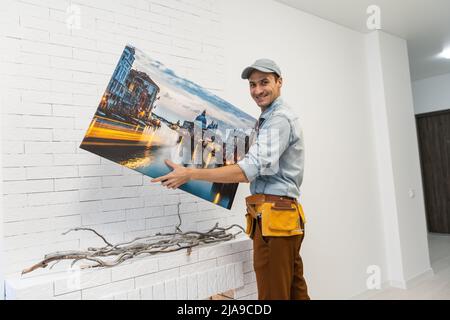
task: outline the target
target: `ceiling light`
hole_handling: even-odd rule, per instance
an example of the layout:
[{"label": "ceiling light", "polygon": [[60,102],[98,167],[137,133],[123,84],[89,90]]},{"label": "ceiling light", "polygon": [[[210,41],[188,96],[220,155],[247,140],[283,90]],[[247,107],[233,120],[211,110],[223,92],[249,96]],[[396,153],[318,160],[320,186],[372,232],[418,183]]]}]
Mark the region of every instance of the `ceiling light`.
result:
[{"label": "ceiling light", "polygon": [[441,52],[440,57],[447,59],[450,59],[450,48],[447,48],[445,49]]}]

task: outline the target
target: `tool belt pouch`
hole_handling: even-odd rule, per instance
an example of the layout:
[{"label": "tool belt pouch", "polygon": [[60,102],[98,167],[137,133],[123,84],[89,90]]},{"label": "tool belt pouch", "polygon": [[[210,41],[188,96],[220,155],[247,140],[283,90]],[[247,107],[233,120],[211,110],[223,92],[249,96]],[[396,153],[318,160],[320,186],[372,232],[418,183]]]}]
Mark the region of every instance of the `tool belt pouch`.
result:
[{"label": "tool belt pouch", "polygon": [[246,220],[246,234],[252,239],[253,239],[254,231],[255,231],[256,221],[255,216],[256,214],[253,207],[248,205],[247,206],[247,212],[245,216]]},{"label": "tool belt pouch", "polygon": [[255,226],[256,221],[251,215],[247,213],[245,217],[246,217],[246,231],[245,231],[248,236],[252,239],[253,239]]},{"label": "tool belt pouch", "polygon": [[261,213],[262,233],[263,236],[272,236],[276,237],[285,236],[293,236],[303,234],[302,223],[301,224],[302,215],[299,208],[295,203],[291,203],[279,205],[278,203],[265,203],[260,206]]}]

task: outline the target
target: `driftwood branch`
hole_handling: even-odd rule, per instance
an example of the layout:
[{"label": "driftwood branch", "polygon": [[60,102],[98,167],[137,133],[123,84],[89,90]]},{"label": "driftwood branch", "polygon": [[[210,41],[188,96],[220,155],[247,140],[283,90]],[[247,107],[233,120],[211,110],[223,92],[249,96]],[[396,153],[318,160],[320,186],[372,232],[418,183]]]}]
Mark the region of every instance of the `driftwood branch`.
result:
[{"label": "driftwood branch", "polygon": [[[171,233],[158,233],[153,235],[138,237],[130,241],[114,244],[110,243],[106,238],[93,229],[89,228],[77,228],[71,229],[63,233],[63,236],[70,232],[83,231],[88,231],[92,232],[102,239],[106,246],[102,247],[92,247],[85,250],[76,251],[78,250],[57,252],[45,255],[43,260],[36,264],[22,271],[22,275],[33,271],[40,268],[46,268],[50,263],[54,263],[52,267],[59,262],[65,260],[72,260],[71,267],[81,261],[91,263],[80,267],[81,268],[113,267],[120,264],[128,260],[144,254],[152,255],[162,253],[172,252],[186,249],[188,256],[194,247],[204,244],[228,241],[245,230],[240,226],[235,224],[225,228],[219,227],[217,223],[213,228],[206,232],[190,231],[184,232],[180,229],[181,223],[181,217],[178,212],[179,223],[175,228],[175,232]],[[234,234],[227,232],[233,228],[237,228],[242,230]]]},{"label": "driftwood branch", "polygon": [[67,231],[62,234],[65,235],[73,231],[90,231],[94,233],[99,237],[109,246],[113,246],[112,244],[108,242],[105,238],[96,231],[94,229],[88,228],[84,228],[80,227],[78,228],[74,228]]}]

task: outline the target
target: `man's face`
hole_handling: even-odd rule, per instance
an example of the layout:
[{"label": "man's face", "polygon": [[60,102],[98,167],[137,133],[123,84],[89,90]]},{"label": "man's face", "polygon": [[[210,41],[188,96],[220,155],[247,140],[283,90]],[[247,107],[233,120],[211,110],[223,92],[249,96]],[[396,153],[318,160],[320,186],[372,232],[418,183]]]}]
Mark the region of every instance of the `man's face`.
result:
[{"label": "man's face", "polygon": [[280,78],[276,79],[275,75],[272,73],[267,73],[256,70],[254,70],[251,74],[249,79],[250,91],[252,97],[258,106],[263,110],[269,106],[274,100],[280,96],[280,91],[282,84],[282,79]]}]

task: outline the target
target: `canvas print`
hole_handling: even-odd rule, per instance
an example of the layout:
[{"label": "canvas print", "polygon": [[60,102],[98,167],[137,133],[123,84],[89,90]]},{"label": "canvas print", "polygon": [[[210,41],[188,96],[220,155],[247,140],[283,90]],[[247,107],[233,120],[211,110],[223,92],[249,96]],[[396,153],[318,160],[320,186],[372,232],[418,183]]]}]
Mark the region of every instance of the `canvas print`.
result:
[{"label": "canvas print", "polygon": [[[189,80],[179,76],[160,62],[153,59],[137,48],[127,44],[122,54],[81,144],[81,148],[154,178],[167,174],[172,170],[164,163],[165,158],[187,167],[211,168],[233,164],[240,160],[248,150],[254,138],[254,127],[256,119],[219,97]],[[183,190],[227,209],[231,208],[238,184],[225,184],[200,181],[190,181],[179,188]]]}]

